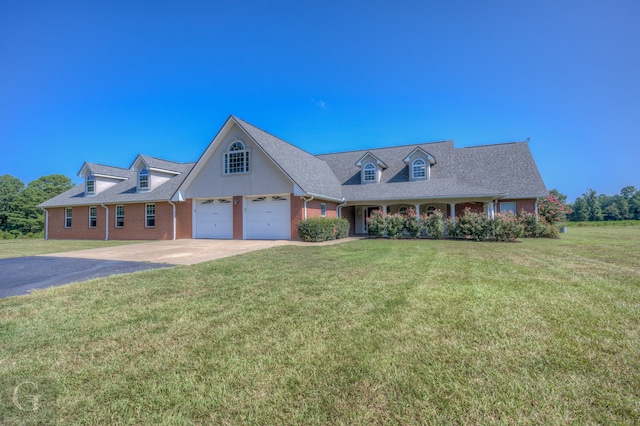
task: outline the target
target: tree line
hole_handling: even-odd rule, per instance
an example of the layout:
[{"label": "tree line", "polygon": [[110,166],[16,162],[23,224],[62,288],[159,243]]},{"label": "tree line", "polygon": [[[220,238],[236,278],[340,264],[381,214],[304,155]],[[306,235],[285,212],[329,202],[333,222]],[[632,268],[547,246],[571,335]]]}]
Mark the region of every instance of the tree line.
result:
[{"label": "tree line", "polygon": [[55,174],[40,177],[26,185],[19,179],[13,176],[6,174],[0,177],[0,238],[9,238],[42,236],[44,228],[44,211],[37,205],[73,187],[71,179],[63,175]]},{"label": "tree line", "polygon": [[611,196],[603,194],[598,194],[594,189],[588,189],[582,196],[577,198],[574,203],[570,205],[572,211],[568,216],[569,221],[608,221],[631,220],[640,220],[640,191],[633,186],[625,186],[618,194]]}]

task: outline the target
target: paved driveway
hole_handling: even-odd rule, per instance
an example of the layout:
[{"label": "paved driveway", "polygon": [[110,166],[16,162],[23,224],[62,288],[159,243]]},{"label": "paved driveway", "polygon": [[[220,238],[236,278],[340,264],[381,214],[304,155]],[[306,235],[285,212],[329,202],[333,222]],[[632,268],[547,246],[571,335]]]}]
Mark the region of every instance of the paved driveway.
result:
[{"label": "paved driveway", "polygon": [[189,239],[170,241],[157,241],[102,248],[56,253],[38,256],[6,259],[0,259],[0,297],[28,294],[30,290],[66,284],[116,274],[130,273],[142,270],[179,265],[188,265],[283,245],[300,245],[305,246],[333,244],[351,240],[351,238],[321,243],[306,243],[282,240],[278,241],[264,240],[209,240]]}]

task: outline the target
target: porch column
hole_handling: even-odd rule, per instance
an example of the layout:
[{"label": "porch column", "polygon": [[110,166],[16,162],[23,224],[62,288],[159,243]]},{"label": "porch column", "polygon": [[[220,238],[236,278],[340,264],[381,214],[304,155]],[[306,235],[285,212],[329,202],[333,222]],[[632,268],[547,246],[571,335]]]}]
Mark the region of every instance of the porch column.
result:
[{"label": "porch column", "polygon": [[382,212],[385,214],[387,214],[387,205],[383,205],[382,208]]},{"label": "porch column", "polygon": [[455,209],[456,203],[451,203],[449,204],[451,212],[450,216],[451,218],[455,218]]},{"label": "porch column", "polygon": [[418,204],[414,205],[415,209],[415,212],[418,217],[420,217],[420,206],[421,205]]},{"label": "porch column", "polygon": [[488,202],[490,203],[484,203],[484,209],[488,218],[493,219],[494,219],[495,215],[494,207],[494,203],[492,202]]}]

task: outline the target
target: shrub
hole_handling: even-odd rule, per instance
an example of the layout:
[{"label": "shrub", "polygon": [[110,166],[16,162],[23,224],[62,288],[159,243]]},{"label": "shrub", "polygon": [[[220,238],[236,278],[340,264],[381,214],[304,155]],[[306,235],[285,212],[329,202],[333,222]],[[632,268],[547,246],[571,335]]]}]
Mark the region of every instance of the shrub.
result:
[{"label": "shrub", "polygon": [[348,237],[349,227],[349,223],[347,219],[341,218],[327,218],[317,217],[298,222],[298,233],[302,241],[309,242],[318,242]]},{"label": "shrub", "polygon": [[512,242],[523,235],[524,227],[515,215],[509,213],[505,215],[501,214],[497,214],[491,222],[492,224],[492,237],[497,241],[505,241]]},{"label": "shrub", "polygon": [[540,226],[538,217],[534,214],[529,213],[522,211],[517,214],[518,221],[523,225],[523,233],[524,237],[531,238],[537,238],[541,236],[542,230]]},{"label": "shrub", "polygon": [[405,220],[405,227],[409,234],[411,238],[418,238],[422,233],[424,229],[424,221],[419,218],[415,211],[410,210],[408,214],[406,215]]},{"label": "shrub", "polygon": [[386,215],[385,221],[386,225],[387,236],[394,239],[401,238],[403,231],[405,227],[405,217],[401,214],[397,213],[390,215]]},{"label": "shrub", "polygon": [[379,210],[374,210],[371,214],[367,219],[366,218],[369,232],[378,237],[383,237],[386,233],[386,222],[384,213]]},{"label": "shrub", "polygon": [[334,218],[330,220],[333,220],[336,226],[336,234],[335,238],[338,239],[346,238],[349,236],[350,222],[345,218]]},{"label": "shrub", "polygon": [[[443,237],[445,231],[445,221],[443,218],[443,213],[439,210],[435,210],[432,214],[423,217],[423,220],[427,236],[435,239],[439,239]],[[446,224],[449,225],[450,221],[447,219]],[[455,227],[455,221],[451,222]]]},{"label": "shrub", "polygon": [[491,220],[485,215],[480,213],[476,213],[467,208],[458,219],[457,228],[457,234],[461,237],[478,241],[482,241],[490,238],[491,226]]},{"label": "shrub", "polygon": [[457,238],[459,237],[458,230],[458,219],[459,218],[456,217],[452,218],[448,218],[443,220],[444,228],[445,232],[445,236],[447,236],[450,238]]}]

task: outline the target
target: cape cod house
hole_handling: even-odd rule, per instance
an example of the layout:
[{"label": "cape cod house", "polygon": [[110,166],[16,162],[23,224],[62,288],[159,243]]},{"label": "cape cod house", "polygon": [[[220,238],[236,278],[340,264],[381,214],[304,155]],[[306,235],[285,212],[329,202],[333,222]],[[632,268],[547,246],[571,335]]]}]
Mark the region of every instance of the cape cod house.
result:
[{"label": "cape cod house", "polygon": [[46,213],[45,239],[150,239],[203,238],[238,239],[298,239],[297,223],[306,218],[320,216],[348,218],[352,235],[367,234],[366,219],[373,210],[379,209],[391,213],[414,210],[419,214],[439,209],[451,216],[457,216],[466,208],[492,215],[496,212],[536,211],[536,201],[548,193],[526,142],[455,148],[453,141],[447,141],[313,155],[234,116],[230,116],[196,163],[178,163],[141,155],[127,169],[85,162],[79,173],[84,183],[41,204]]}]

